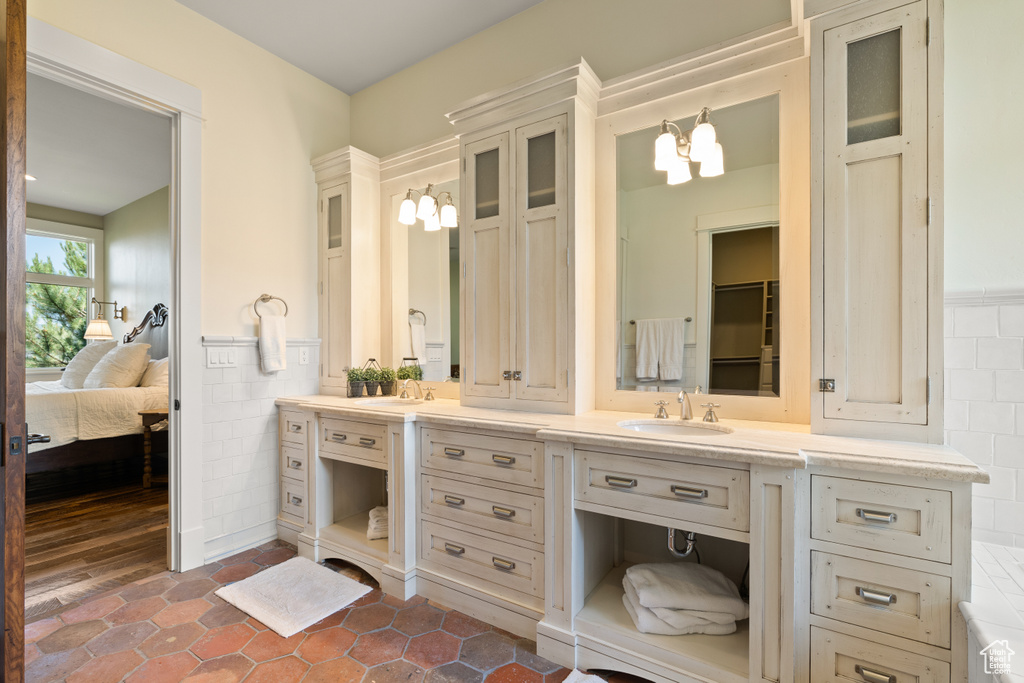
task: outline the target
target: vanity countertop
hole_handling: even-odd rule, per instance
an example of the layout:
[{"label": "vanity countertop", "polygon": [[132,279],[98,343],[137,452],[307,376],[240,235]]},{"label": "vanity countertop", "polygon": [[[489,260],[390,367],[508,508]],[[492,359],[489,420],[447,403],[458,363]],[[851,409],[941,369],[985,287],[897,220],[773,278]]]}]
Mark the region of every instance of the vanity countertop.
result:
[{"label": "vanity countertop", "polygon": [[[987,484],[989,474],[949,446],[895,441],[888,441],[810,434],[808,425],[721,419],[716,425],[732,431],[709,431],[708,435],[670,435],[631,431],[617,424],[623,420],[653,422],[648,414],[605,411],[594,411],[578,415],[562,415],[499,410],[462,406],[458,401],[443,399],[412,404],[367,404],[366,400],[324,395],[281,397],[276,404],[282,407],[314,411],[325,415],[359,419],[371,416],[391,422],[422,421],[449,427],[482,429],[526,435],[549,441],[563,441],[586,446],[640,450],[645,452],[798,469],[815,466]],[[679,423],[678,417],[671,417],[663,423]],[[686,424],[705,426],[698,419]]]}]

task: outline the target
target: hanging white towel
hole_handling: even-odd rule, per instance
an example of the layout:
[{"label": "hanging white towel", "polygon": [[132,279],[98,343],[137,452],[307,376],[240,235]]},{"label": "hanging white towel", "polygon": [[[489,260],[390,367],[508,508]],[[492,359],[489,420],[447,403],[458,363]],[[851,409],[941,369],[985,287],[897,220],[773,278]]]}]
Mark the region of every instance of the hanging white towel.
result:
[{"label": "hanging white towel", "polygon": [[259,347],[262,371],[266,374],[286,370],[286,320],[284,316],[263,314],[260,319],[259,342]]},{"label": "hanging white towel", "polygon": [[736,620],[749,618],[749,606],[743,601],[735,584],[720,572],[708,566],[687,562],[637,564],[627,569],[626,577],[632,584],[636,591],[640,605],[650,608],[662,608],[731,614]]},{"label": "hanging white towel", "polygon": [[423,322],[417,320],[415,321],[410,321],[411,339],[412,353],[418,360],[418,364],[422,366],[427,363],[427,353],[425,337],[425,326]]},{"label": "hanging white towel", "polygon": [[683,318],[669,318],[658,320],[658,339],[657,343],[659,368],[659,378],[664,381],[676,381],[682,378],[684,363],[685,333],[685,322]]},{"label": "hanging white towel", "polygon": [[658,320],[652,319],[642,319],[636,321],[636,376],[639,381],[658,379],[658,333],[659,327]]}]

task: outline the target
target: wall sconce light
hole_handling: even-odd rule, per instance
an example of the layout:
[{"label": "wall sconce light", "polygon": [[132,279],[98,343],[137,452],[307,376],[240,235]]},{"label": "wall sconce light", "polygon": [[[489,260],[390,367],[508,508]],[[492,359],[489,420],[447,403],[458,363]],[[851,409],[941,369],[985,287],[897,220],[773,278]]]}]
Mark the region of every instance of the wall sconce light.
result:
[{"label": "wall sconce light", "polygon": [[[710,109],[705,107],[696,118],[694,128],[686,133],[682,132],[677,125],[667,120],[662,121],[660,133],[655,142],[655,170],[667,171],[667,183],[673,185],[683,183],[693,178],[688,164],[695,162],[700,164],[699,173],[701,177],[712,177],[724,174],[723,148],[717,140],[715,128],[710,122]],[[675,129],[674,133],[668,129]]]},{"label": "wall sconce light", "polygon": [[[406,197],[400,206],[398,220],[401,224],[413,226],[417,218],[423,221],[425,231],[436,231],[443,227],[448,228],[454,228],[458,225],[456,208],[451,193],[446,191],[439,193],[436,197],[431,194],[433,184],[428,184],[425,192],[420,194],[417,190],[409,189]],[[417,206],[412,197],[413,191],[421,195]],[[440,200],[443,195],[447,195],[445,204],[441,207]]]},{"label": "wall sconce light", "polygon": [[116,300],[112,302],[98,301],[94,296],[90,302],[97,305],[97,318],[90,320],[84,335],[84,339],[90,340],[94,340],[112,339],[113,337],[109,322],[103,318],[101,305],[114,305],[114,319],[119,319],[123,321],[126,319],[126,306],[119,308]]}]

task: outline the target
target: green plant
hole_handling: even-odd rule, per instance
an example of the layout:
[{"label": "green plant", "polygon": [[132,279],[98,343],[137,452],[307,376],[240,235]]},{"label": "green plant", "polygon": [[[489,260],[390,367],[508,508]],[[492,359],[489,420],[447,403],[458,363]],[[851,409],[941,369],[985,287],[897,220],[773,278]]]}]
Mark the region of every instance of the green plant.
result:
[{"label": "green plant", "polygon": [[347,371],[347,379],[348,383],[365,381],[366,379],[365,373],[362,369],[358,368],[352,368]]},{"label": "green plant", "polygon": [[380,380],[381,371],[374,367],[370,367],[363,370],[363,377],[364,381],[371,382],[379,382]]},{"label": "green plant", "polygon": [[418,381],[422,380],[423,374],[422,368],[418,365],[407,365],[405,366],[401,366],[397,371],[397,379],[401,380],[410,379]]},{"label": "green plant", "polygon": [[391,382],[396,381],[396,373],[394,369],[389,367],[385,367],[380,370],[380,376],[379,378],[381,382]]}]

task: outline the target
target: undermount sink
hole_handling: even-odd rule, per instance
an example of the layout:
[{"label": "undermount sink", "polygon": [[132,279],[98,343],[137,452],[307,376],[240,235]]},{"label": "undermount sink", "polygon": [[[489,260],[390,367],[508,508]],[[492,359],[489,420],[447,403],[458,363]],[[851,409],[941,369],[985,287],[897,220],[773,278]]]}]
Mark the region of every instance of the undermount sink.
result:
[{"label": "undermount sink", "polygon": [[629,420],[618,422],[617,426],[633,431],[652,434],[683,436],[715,436],[727,434],[733,432],[731,428],[711,423],[704,423],[700,422],[694,423],[668,419],[643,419],[639,420]]},{"label": "undermount sink", "polygon": [[411,398],[383,397],[377,398],[367,398],[355,401],[357,405],[379,406],[412,405],[423,403],[423,399]]}]

